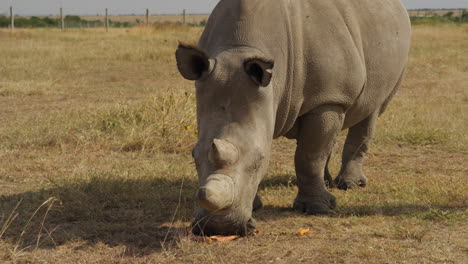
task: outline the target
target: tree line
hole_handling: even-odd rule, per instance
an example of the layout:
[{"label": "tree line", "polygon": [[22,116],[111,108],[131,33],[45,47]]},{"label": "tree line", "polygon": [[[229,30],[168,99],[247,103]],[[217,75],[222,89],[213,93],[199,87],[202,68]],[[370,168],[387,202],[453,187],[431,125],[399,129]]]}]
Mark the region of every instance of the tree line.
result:
[{"label": "tree line", "polygon": [[[451,23],[464,23],[468,22],[468,12],[463,11],[460,17],[454,16],[454,12],[449,12],[443,15],[419,16],[410,16],[412,24],[428,24]],[[43,27],[57,28],[61,26],[60,18],[40,17],[33,16],[31,17],[15,17],[15,27],[24,28],[45,28]],[[103,27],[105,25],[103,21],[99,20],[89,20],[83,19],[79,16],[68,15],[64,17],[64,22],[67,28]],[[129,27],[143,23],[137,18],[134,23],[130,22],[122,22],[109,20],[109,26],[114,27]],[[5,28],[10,26],[10,17],[0,15],[0,26]],[[205,19],[199,23],[187,23],[188,26],[205,26],[206,22]]]}]

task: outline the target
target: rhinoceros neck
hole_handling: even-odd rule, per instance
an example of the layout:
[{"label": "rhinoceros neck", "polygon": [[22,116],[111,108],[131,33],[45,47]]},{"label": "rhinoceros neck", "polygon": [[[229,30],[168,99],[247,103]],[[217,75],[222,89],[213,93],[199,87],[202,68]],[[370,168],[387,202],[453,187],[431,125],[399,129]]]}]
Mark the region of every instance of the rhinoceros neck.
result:
[{"label": "rhinoceros neck", "polygon": [[274,96],[273,112],[275,123],[273,136],[277,137],[286,133],[293,125],[300,111],[301,100],[293,99],[300,95],[300,89],[301,85],[294,83],[294,75],[298,73],[295,65],[302,63],[302,57],[293,54],[300,54],[302,43],[294,41],[292,19],[295,11],[290,9],[289,1],[276,1],[273,5],[271,1],[259,0],[224,0],[219,3],[210,17],[199,42],[199,47],[206,51],[210,57],[215,57],[226,50],[241,47],[259,51],[265,56],[273,59],[275,63],[273,81]]}]

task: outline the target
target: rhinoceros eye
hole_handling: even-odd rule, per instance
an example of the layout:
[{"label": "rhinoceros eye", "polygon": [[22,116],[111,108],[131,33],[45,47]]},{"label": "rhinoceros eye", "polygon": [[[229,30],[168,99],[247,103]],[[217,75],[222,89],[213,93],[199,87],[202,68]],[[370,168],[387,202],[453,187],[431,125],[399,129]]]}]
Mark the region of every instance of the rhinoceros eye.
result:
[{"label": "rhinoceros eye", "polygon": [[246,70],[248,70],[247,72],[254,80],[257,84],[261,84],[263,77],[263,71],[261,67],[257,64],[253,64]]},{"label": "rhinoceros eye", "polygon": [[273,61],[266,60],[266,59],[257,58],[253,58],[248,60],[244,63],[244,68],[246,72],[253,81],[259,86],[264,87],[268,86],[271,80],[272,76],[272,70],[274,65]]}]

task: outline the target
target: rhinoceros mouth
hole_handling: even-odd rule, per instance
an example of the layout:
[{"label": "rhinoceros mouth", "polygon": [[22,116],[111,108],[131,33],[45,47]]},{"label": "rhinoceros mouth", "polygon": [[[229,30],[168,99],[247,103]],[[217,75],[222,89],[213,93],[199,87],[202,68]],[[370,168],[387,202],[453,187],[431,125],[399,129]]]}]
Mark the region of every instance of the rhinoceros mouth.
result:
[{"label": "rhinoceros mouth", "polygon": [[255,222],[253,218],[251,218],[246,222],[234,222],[216,217],[207,216],[207,217],[201,219],[197,218],[196,220],[192,222],[191,227],[193,234],[199,236],[228,235],[232,235],[247,236],[255,231]]}]

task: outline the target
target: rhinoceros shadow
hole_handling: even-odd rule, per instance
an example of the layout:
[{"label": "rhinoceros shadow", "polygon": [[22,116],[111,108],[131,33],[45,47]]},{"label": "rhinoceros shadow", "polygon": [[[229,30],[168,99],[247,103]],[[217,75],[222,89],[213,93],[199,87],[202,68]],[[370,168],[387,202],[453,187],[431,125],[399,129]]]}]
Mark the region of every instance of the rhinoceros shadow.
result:
[{"label": "rhinoceros shadow", "polygon": [[[10,215],[15,218],[0,237],[19,245],[19,249],[52,248],[70,242],[77,242],[78,248],[91,247],[99,243],[103,243],[110,246],[126,246],[125,254],[133,256],[150,254],[172,246],[186,235],[185,225],[192,220],[195,206],[193,198],[198,182],[190,177],[184,179],[176,178],[117,179],[112,177],[95,177],[85,181],[59,185],[41,190],[0,196],[0,230]],[[381,207],[373,205],[353,207],[345,206],[338,209],[331,217],[344,217],[382,214],[383,215],[405,215],[417,212],[426,212],[428,208],[409,204],[396,207]],[[290,207],[267,206],[254,214],[258,221],[289,216],[294,213]],[[287,186],[294,185],[295,181],[293,175],[274,175],[265,179],[259,188],[283,185]],[[463,210],[463,208],[451,208],[455,210]]]},{"label": "rhinoceros shadow", "polygon": [[51,248],[61,245],[71,241],[76,241],[79,247],[90,247],[100,242],[110,246],[126,246],[125,254],[134,256],[139,255],[144,255],[170,247],[186,234],[186,230],[183,223],[192,220],[194,208],[193,196],[197,183],[192,179],[183,179],[154,178],[126,180],[109,177],[97,177],[81,182],[75,182],[41,190],[0,196],[0,229],[7,223],[9,215],[14,218],[0,238],[18,245],[20,249]]}]

